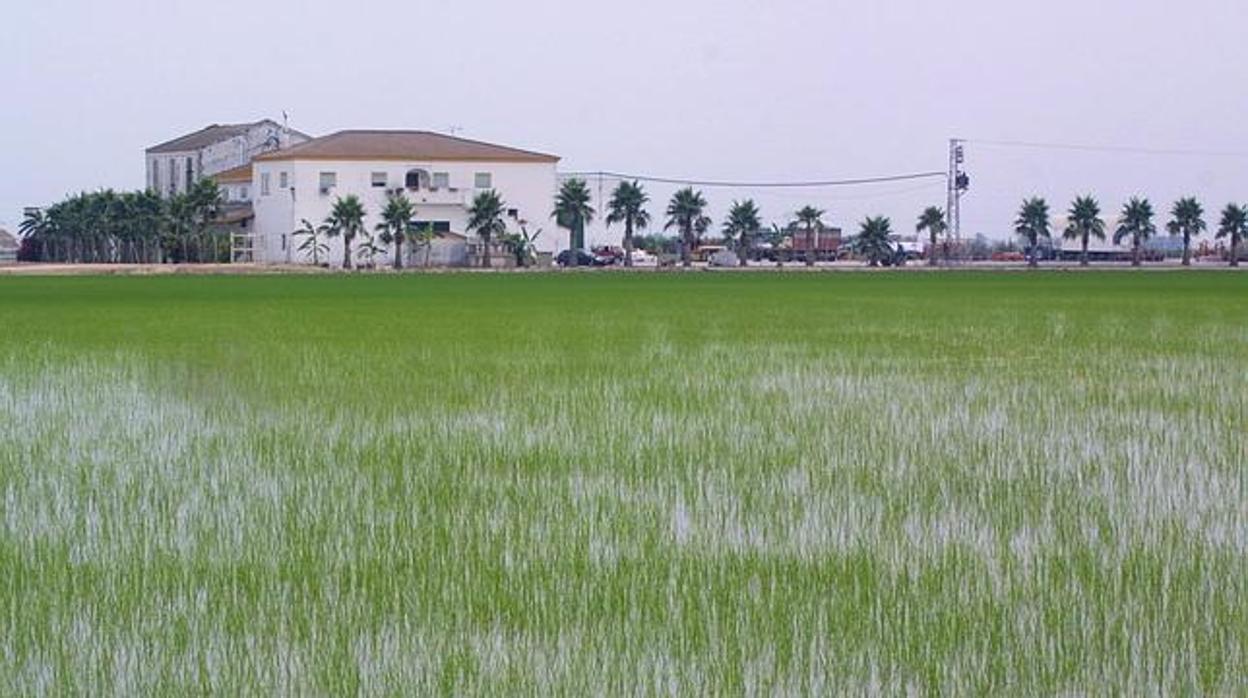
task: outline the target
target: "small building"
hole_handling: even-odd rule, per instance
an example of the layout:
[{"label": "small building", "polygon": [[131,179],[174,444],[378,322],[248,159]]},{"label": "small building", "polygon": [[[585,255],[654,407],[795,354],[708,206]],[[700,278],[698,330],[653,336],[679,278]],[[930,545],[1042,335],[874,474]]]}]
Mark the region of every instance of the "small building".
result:
[{"label": "small building", "polygon": [[252,166],[249,162],[244,165],[211,175],[212,179],[216,182],[221,193],[221,199],[223,203],[230,204],[251,203],[251,180]]},{"label": "small building", "polygon": [[[557,156],[424,131],[348,130],[255,157],[248,191],[255,213],[253,251],[255,261],[267,263],[309,263],[291,236],[304,219],[319,225],[327,218],[336,199],[355,194],[366,208],[365,228],[371,236],[390,195],[403,193],[415,207],[414,225],[430,225],[443,242],[435,246],[436,258],[450,265],[475,263],[483,248],[467,228],[469,210],[476,194],[494,189],[504,201],[504,220],[509,230],[554,228],[550,218],[556,187]],[[331,264],[340,264],[344,254],[342,238],[327,239]],[[538,237],[538,252],[552,252],[558,236],[549,234]],[[408,263],[422,264],[423,253],[411,244],[404,246]]]},{"label": "small building", "polygon": [[20,244],[16,237],[3,228],[0,228],[0,265],[16,263]]},{"label": "small building", "polygon": [[163,196],[170,196],[188,191],[192,184],[199,179],[248,165],[258,155],[305,142],[311,140],[309,136],[267,119],[251,123],[235,124],[213,124],[197,131],[148,148],[145,152],[147,188]]}]

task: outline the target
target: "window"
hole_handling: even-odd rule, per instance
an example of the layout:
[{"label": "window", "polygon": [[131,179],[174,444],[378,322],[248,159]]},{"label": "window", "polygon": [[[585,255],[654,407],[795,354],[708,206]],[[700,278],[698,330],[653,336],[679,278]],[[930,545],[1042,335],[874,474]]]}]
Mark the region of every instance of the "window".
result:
[{"label": "window", "polygon": [[319,172],[319,187],[322,193],[328,193],[328,191],[336,186],[336,172]]},{"label": "window", "polygon": [[371,186],[375,188],[383,188],[387,186],[388,180],[386,172],[371,172]]},{"label": "window", "polygon": [[261,196],[269,196],[271,192],[270,185],[270,172],[263,172],[261,175]]},{"label": "window", "polygon": [[412,169],[407,172],[405,176],[405,187],[410,190],[428,189],[430,178],[429,173],[421,169]]},{"label": "window", "polygon": [[450,221],[424,221],[418,220],[414,222],[414,227],[418,230],[424,229],[428,226],[432,226],[432,230],[436,233],[450,233]]},{"label": "window", "polygon": [[192,187],[194,179],[193,161],[188,157],[185,161],[185,181],[186,191],[190,191]]},{"label": "window", "polygon": [[478,189],[488,189],[492,188],[492,175],[488,172],[479,172],[474,174],[474,187]]},{"label": "window", "polygon": [[246,201],[249,197],[249,191],[248,187],[244,186],[239,189],[240,194],[239,199],[241,201]]},{"label": "window", "polygon": [[450,189],[449,180],[449,173],[445,172],[434,172],[432,176],[432,187],[436,189]]},{"label": "window", "polygon": [[279,173],[279,187],[284,190],[289,188],[289,181],[288,172],[284,171]]}]

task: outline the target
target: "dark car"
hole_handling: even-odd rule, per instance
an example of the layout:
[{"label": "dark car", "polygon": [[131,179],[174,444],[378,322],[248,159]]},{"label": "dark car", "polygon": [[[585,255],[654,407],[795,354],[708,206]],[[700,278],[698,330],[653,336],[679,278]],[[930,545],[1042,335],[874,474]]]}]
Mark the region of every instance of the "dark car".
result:
[{"label": "dark car", "polygon": [[559,266],[571,266],[575,259],[575,266],[593,267],[608,266],[611,262],[599,256],[593,255],[583,250],[564,250],[557,255],[556,262]]}]

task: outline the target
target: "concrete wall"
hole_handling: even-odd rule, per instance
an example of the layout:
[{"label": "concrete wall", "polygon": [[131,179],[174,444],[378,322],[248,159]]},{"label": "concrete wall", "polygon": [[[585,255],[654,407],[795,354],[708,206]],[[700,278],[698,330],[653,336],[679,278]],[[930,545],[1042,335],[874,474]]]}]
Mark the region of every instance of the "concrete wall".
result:
[{"label": "concrete wall", "polygon": [[[516,209],[516,216],[506,218],[510,231],[519,231],[520,221],[526,221],[528,231],[543,230],[535,245],[541,251],[554,251],[559,239],[554,222],[550,219],[556,184],[555,163],[344,161],[301,160],[297,161],[262,161],[254,164],[251,196],[256,212],[255,232],[260,236],[257,247],[263,250],[260,261],[271,263],[308,263],[290,244],[289,234],[300,226],[303,218],[317,225],[325,221],[336,198],[354,194],[360,198],[366,210],[366,226],[371,232],[379,221],[388,191],[401,187],[415,207],[418,221],[448,221],[452,232],[465,236],[468,212],[473,196],[481,190],[475,187],[476,173],[490,173],[492,188],[498,190],[505,203],[505,209]],[[405,186],[406,174],[415,168],[430,173],[446,172],[450,186],[432,192],[427,186],[418,191],[408,191]],[[343,256],[343,241],[331,238],[329,258],[334,265],[340,264]],[[320,189],[321,172],[335,172],[337,184],[325,194]],[[385,187],[373,186],[372,173],[385,173]],[[283,171],[287,174],[289,187],[283,190],[279,185]],[[267,195],[260,184],[267,174],[270,185]],[[359,257],[353,249],[353,260]]]}]

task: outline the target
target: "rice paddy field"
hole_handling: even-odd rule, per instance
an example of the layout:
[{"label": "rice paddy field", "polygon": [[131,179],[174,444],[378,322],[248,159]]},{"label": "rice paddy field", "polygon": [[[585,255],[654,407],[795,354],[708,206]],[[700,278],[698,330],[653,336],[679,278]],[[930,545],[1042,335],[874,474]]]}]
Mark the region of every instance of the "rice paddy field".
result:
[{"label": "rice paddy field", "polygon": [[1248,694],[1248,275],[1227,273],[949,273],[925,274],[618,274],[0,278],[0,695],[830,695],[1164,695]]}]

